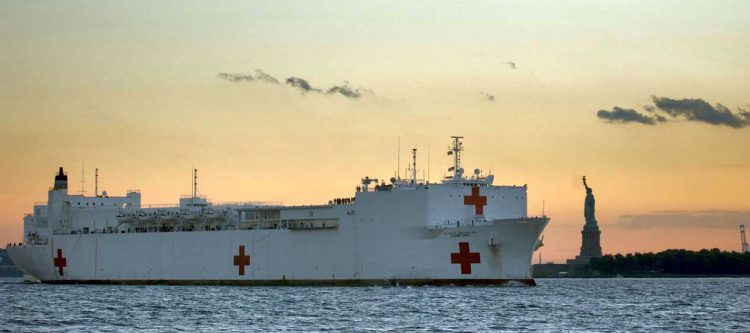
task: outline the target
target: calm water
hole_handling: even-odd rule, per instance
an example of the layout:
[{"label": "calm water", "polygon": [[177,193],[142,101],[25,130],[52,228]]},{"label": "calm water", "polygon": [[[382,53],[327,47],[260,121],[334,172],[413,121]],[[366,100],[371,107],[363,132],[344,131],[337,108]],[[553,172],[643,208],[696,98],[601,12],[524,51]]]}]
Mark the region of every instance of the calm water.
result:
[{"label": "calm water", "polygon": [[718,279],[540,279],[538,287],[382,287],[342,288],[171,286],[69,286],[24,284],[16,280],[0,280],[0,332],[44,331],[149,331],[158,332],[181,331],[627,331],[735,331],[750,332],[750,278]]}]

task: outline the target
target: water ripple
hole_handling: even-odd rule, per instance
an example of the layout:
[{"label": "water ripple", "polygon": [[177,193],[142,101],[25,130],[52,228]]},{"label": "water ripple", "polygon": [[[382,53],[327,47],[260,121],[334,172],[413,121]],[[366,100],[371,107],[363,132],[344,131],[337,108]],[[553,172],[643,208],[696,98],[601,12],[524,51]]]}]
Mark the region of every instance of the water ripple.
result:
[{"label": "water ripple", "polygon": [[128,331],[161,332],[215,331],[222,332],[313,331],[414,332],[519,331],[590,331],[597,332],[630,331],[654,332],[750,331],[750,278],[728,279],[541,279],[535,288],[461,287],[379,287],[345,288],[182,286],[58,285],[24,284],[17,280],[0,280],[0,331],[74,332],[79,331],[115,332]]}]

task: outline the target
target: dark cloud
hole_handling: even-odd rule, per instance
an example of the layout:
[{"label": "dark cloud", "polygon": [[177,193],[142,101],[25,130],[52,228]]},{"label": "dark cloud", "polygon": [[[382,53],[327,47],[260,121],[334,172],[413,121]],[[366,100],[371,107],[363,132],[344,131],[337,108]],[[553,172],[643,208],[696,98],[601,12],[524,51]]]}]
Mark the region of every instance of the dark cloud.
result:
[{"label": "dark cloud", "polygon": [[352,88],[349,82],[345,81],[343,85],[339,86],[333,86],[327,90],[326,94],[339,94],[348,98],[357,99],[361,97],[365,93],[372,93],[372,91],[368,89],[358,88]]},{"label": "dark cloud", "polygon": [[320,89],[312,87],[307,81],[301,78],[293,77],[291,77],[286,79],[286,84],[299,89],[304,92],[315,92],[320,93],[321,91]]},{"label": "dark cloud", "polygon": [[489,93],[485,92],[480,92],[484,99],[490,102],[494,102],[495,100],[495,96]]},{"label": "dark cloud", "polygon": [[726,107],[717,103],[715,107],[701,99],[674,99],[663,97],[651,96],[656,108],[675,118],[681,117],[689,121],[703,122],[715,125],[725,125],[734,128],[741,128],[750,125],[750,113],[741,109],[736,114]]},{"label": "dark cloud", "polygon": [[510,61],[505,63],[509,68],[513,69],[517,69],[515,62]]},{"label": "dark cloud", "polygon": [[654,116],[650,116],[642,114],[632,109],[625,109],[615,106],[612,111],[600,110],[597,113],[597,117],[613,123],[627,123],[634,122],[649,125],[654,125],[658,122],[663,122],[667,119],[659,115]]},{"label": "dark cloud", "polygon": [[[352,87],[348,81],[344,81],[343,85],[336,85],[330,88],[326,89],[317,88],[311,85],[307,80],[294,76],[286,79],[285,83],[294,88],[298,89],[304,93],[314,93],[330,95],[339,95],[353,99],[358,99],[366,93],[373,94],[371,90],[359,87]],[[258,69],[252,74],[226,73],[224,72],[217,74],[217,77],[230,82],[246,82],[257,81],[275,84],[282,84],[279,80],[273,76]]]},{"label": "dark cloud", "polygon": [[641,214],[623,215],[619,217],[619,222],[614,225],[632,229],[661,228],[670,227],[693,228],[709,228],[738,229],[740,224],[747,224],[750,219],[750,211],[700,211],[696,212],[674,211],[662,211],[645,214]]},{"label": "dark cloud", "polygon": [[274,77],[260,70],[256,70],[254,75],[252,74],[247,74],[219,73],[217,76],[222,79],[232,82],[253,81],[260,81],[277,84],[281,83]]},{"label": "dark cloud", "polygon": [[750,112],[740,108],[739,107],[737,112],[732,112],[729,108],[717,103],[715,107],[701,99],[674,99],[663,97],[652,96],[653,105],[644,106],[646,113],[641,113],[633,109],[626,109],[615,106],[612,111],[603,110],[597,111],[597,117],[606,121],[613,123],[628,123],[632,122],[650,125],[654,125],[660,123],[670,122],[682,119],[693,122],[701,122],[716,125],[722,125],[739,129],[750,125]]}]

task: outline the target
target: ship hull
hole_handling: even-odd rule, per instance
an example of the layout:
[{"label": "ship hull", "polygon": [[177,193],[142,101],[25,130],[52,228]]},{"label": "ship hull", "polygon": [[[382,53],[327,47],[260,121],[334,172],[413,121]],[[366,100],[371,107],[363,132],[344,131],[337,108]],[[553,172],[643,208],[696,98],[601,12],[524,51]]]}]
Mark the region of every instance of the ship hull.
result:
[{"label": "ship hull", "polygon": [[47,244],[8,248],[8,253],[22,271],[45,283],[174,284],[269,285],[321,285],[344,286],[371,285],[505,285],[514,281],[527,285],[534,285],[530,270],[530,263],[536,241],[548,222],[548,218],[523,218],[502,220],[448,228],[431,228],[402,221],[391,225],[380,225],[375,229],[355,216],[344,218],[337,229],[307,230],[276,229],[138,233],[54,235]]}]

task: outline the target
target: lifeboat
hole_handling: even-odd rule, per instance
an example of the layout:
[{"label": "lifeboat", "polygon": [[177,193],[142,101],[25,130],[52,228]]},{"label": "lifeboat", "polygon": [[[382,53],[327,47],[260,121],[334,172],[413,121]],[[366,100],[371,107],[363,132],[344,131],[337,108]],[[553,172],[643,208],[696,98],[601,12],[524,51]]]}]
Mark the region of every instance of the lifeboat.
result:
[{"label": "lifeboat", "polygon": [[136,218],[136,214],[132,212],[122,212],[117,215],[117,219],[119,224],[124,224],[131,225],[135,222]]},{"label": "lifeboat", "polygon": [[145,227],[152,227],[156,225],[157,216],[157,212],[150,212],[140,211],[136,213],[137,223],[138,227],[144,228]]},{"label": "lifeboat", "polygon": [[160,211],[158,216],[159,218],[159,224],[164,227],[171,227],[179,223],[180,219],[180,213],[177,211]]}]

